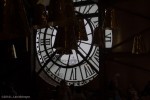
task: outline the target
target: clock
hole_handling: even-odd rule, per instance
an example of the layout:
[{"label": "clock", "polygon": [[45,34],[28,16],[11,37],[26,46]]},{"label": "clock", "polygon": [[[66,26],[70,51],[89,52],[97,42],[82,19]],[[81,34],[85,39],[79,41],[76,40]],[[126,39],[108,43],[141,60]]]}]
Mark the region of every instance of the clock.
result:
[{"label": "clock", "polygon": [[48,82],[51,82],[46,80],[49,78],[43,78],[47,75],[50,79],[58,84],[62,81],[60,80],[65,80],[67,84],[67,85],[82,86],[90,82],[91,81],[98,75],[100,67],[99,62],[99,47],[93,44],[93,32],[96,27],[97,27],[98,23],[98,16],[95,14],[98,13],[98,7],[96,3],[89,4],[85,5],[77,5],[82,3],[78,3],[83,1],[74,0],[76,14],[74,15],[82,17],[84,20],[84,25],[88,39],[89,40],[78,40],[77,43],[77,49],[72,49],[70,54],[61,53],[61,55],[55,47],[54,49],[54,45],[56,38],[58,27],[56,26],[54,27],[50,26],[45,28],[39,29],[37,29],[35,40],[36,40],[35,46],[36,48],[36,54],[38,62],[37,65],[41,67],[36,68],[37,73],[39,74],[43,73],[44,74],[40,76]]}]

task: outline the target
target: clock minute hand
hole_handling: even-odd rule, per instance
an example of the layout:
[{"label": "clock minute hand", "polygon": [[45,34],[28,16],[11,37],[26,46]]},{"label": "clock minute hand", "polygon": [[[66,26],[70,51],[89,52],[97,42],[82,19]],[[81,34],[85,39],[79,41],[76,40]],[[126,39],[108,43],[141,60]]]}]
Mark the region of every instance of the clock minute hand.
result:
[{"label": "clock minute hand", "polygon": [[99,71],[89,62],[79,50],[76,50],[77,53],[86,61],[97,74],[99,74]]},{"label": "clock minute hand", "polygon": [[52,59],[55,55],[57,53],[57,49],[50,57],[49,55],[49,58],[40,69],[37,73],[39,75],[41,72],[46,66],[51,60],[52,62]]}]

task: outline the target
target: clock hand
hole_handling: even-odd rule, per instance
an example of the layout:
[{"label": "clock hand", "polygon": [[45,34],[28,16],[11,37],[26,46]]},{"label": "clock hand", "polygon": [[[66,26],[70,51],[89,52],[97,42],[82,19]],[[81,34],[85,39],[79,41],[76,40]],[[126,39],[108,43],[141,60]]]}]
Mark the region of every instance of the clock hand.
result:
[{"label": "clock hand", "polygon": [[79,50],[76,50],[77,53],[86,61],[97,74],[99,74],[99,71],[89,62]]},{"label": "clock hand", "polygon": [[85,6],[85,7],[82,13],[84,14],[86,10],[88,7],[89,6]]},{"label": "clock hand", "polygon": [[87,43],[83,41],[81,41],[81,43],[89,45],[92,45],[89,43]]},{"label": "clock hand", "polygon": [[86,14],[89,13],[89,12],[92,8],[94,5],[93,3],[93,5],[89,5],[89,8],[86,12]]},{"label": "clock hand", "polygon": [[67,66],[69,66],[70,56],[70,54],[68,58]]},{"label": "clock hand", "polygon": [[79,46],[79,47],[87,56],[87,53]]},{"label": "clock hand", "polygon": [[[54,62],[47,70],[50,71],[50,70],[55,64]],[[62,56],[63,55],[59,55],[56,59],[55,62],[61,58]],[[56,57],[56,56],[55,55],[55,57]],[[53,62],[53,61],[52,60],[52,62]]]},{"label": "clock hand", "polygon": [[49,55],[49,58],[40,69],[37,73],[39,75],[41,72],[46,66],[51,60],[52,62],[52,59],[55,55],[57,53],[57,49],[50,57]]}]

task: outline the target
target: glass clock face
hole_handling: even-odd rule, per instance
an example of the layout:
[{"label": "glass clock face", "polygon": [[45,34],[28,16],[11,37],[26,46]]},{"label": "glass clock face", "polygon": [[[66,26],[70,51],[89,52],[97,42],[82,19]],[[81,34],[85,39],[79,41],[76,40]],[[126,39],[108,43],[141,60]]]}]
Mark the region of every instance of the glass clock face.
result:
[{"label": "glass clock face", "polygon": [[[47,75],[54,80],[59,83],[61,80],[65,80],[67,83],[67,85],[75,84],[73,85],[77,86],[81,86],[86,84],[92,80],[98,75],[99,69],[99,47],[93,45],[93,31],[95,28],[98,22],[98,17],[91,17],[89,18],[84,18],[84,22],[86,31],[86,36],[87,34],[88,39],[87,41],[79,40],[77,42],[77,48],[76,50],[72,49],[72,54],[59,54],[55,48],[53,48],[56,37],[57,31],[57,25],[56,27],[52,27],[40,29],[37,30],[36,37],[36,44],[37,58],[39,63],[41,67],[45,73]],[[98,8],[96,4],[92,4],[92,5],[81,6],[79,7],[75,7],[75,10],[79,13],[83,15],[85,14],[96,13]]]}]

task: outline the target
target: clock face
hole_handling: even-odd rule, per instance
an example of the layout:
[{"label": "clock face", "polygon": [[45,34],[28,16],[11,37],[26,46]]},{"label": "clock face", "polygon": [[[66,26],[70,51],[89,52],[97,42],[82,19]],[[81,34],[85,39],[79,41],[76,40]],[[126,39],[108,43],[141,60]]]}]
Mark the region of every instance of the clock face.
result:
[{"label": "clock face", "polygon": [[[41,29],[37,29],[36,38],[36,47],[37,57],[39,64],[41,67],[38,72],[42,71],[41,70],[45,72],[46,76],[47,75],[54,80],[59,83],[62,80],[66,80],[68,86],[69,85],[73,84],[76,86],[81,86],[86,84],[92,80],[98,75],[99,69],[99,47],[93,45],[93,31],[96,27],[98,23],[98,18],[97,16],[89,17],[83,17],[82,15],[94,13],[97,13],[98,9],[97,11],[98,8],[96,4],[88,4],[90,5],[75,7],[75,9],[77,12],[76,16],[77,15],[81,15],[84,19],[84,25],[86,30],[86,34],[88,38],[88,40],[86,41],[82,40],[78,40],[77,43],[77,49],[72,49],[71,54],[62,54],[58,53],[56,49],[53,47],[56,39],[56,36],[58,28],[57,26],[55,27],[50,27]],[[76,0],[73,2],[77,2]]]}]

